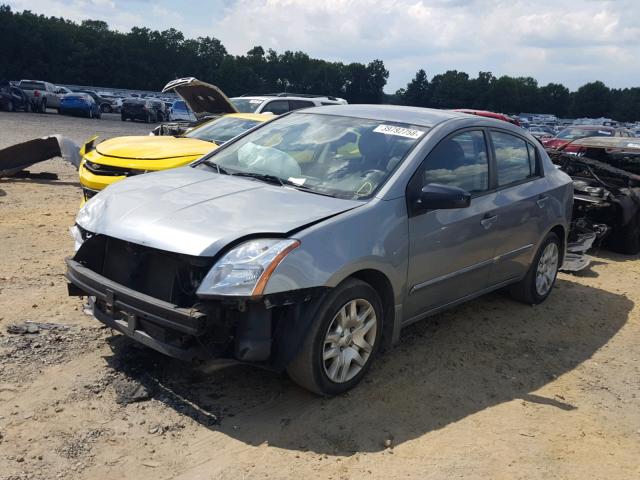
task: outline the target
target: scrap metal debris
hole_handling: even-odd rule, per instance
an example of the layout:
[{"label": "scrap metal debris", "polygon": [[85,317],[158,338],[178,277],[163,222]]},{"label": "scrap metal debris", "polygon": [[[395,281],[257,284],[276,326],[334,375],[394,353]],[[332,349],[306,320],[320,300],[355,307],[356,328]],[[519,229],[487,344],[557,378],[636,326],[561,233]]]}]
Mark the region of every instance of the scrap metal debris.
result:
[{"label": "scrap metal debris", "polygon": [[14,176],[19,172],[34,164],[57,157],[61,157],[78,168],[81,160],[80,147],[70,139],[61,135],[57,134],[46,137],[39,138],[16,144],[0,150],[0,177],[10,177]]},{"label": "scrap metal debris", "polygon": [[8,333],[20,335],[40,333],[41,330],[60,331],[67,331],[70,327],[67,325],[53,323],[39,322],[26,321],[18,324],[9,324],[6,329]]}]

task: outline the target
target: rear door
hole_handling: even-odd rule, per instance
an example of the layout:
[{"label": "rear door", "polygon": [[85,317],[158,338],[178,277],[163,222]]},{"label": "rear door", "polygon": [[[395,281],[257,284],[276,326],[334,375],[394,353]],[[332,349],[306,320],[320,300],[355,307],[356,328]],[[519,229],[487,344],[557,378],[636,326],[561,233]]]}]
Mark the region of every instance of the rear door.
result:
[{"label": "rear door", "polygon": [[490,189],[489,174],[489,158],[485,131],[481,129],[471,129],[454,133],[440,142],[428,155],[410,181],[407,191],[407,198],[412,199],[426,184],[433,183],[457,186],[471,193],[472,199],[469,207],[449,210],[433,210],[413,215],[409,204],[409,246],[408,291],[405,307],[406,318],[415,319],[428,312],[484,290],[492,284],[492,267],[496,242],[495,225],[498,194]]},{"label": "rear door", "polygon": [[496,262],[493,274],[496,282],[502,282],[520,277],[526,273],[537,244],[540,240],[545,226],[545,208],[549,199],[547,193],[547,183],[544,177],[536,149],[528,140],[510,132],[492,129],[490,133],[492,155],[495,167],[497,188],[496,209],[497,218],[495,228]]}]

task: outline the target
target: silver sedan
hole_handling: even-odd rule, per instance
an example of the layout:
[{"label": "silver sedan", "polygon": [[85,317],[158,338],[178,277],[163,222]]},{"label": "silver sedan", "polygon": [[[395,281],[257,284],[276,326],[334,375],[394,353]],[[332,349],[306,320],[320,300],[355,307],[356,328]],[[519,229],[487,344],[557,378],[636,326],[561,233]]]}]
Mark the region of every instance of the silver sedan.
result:
[{"label": "silver sedan", "polygon": [[564,255],[572,203],[571,178],[555,168],[538,142],[523,129],[495,120],[448,111],[392,106],[345,105],[311,108],[282,116],[237,137],[188,167],[136,176],[108,187],[82,207],[73,229],[78,253],[68,262],[69,294],[93,297],[93,313],[99,321],[154,349],[185,361],[231,359],[287,372],[295,382],[324,396],[347,391],[363,378],[382,346],[394,344],[405,326],[490,291],[508,286],[515,299],[532,304],[543,302],[551,292]]}]

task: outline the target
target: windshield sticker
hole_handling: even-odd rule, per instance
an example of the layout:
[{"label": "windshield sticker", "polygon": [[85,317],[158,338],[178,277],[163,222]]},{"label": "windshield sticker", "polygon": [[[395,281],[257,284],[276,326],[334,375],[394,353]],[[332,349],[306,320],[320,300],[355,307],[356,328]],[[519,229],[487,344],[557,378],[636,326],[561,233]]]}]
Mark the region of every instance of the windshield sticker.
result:
[{"label": "windshield sticker", "polygon": [[598,130],[599,135],[600,134],[607,135],[611,135],[611,132],[610,131],[606,131]]},{"label": "windshield sticker", "polygon": [[289,176],[288,181],[296,185],[301,186],[305,183],[306,179],[307,178],[300,178],[290,177]]},{"label": "windshield sticker", "polygon": [[416,139],[420,138],[424,133],[423,131],[396,126],[390,125],[381,124],[374,129],[373,132],[389,135],[394,135],[403,137],[407,138]]}]

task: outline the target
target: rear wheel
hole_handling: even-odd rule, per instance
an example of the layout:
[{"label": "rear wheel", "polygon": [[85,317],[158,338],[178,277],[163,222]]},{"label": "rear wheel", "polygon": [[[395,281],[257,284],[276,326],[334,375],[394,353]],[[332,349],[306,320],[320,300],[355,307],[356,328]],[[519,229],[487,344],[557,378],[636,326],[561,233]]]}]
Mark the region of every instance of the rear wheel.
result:
[{"label": "rear wheel", "polygon": [[300,352],[287,368],[290,377],[301,386],[320,395],[337,395],[354,387],[366,374],[379,348],[382,334],[383,310],[381,301],[377,293],[368,283],[355,279],[348,279],[333,290],[328,296],[314,319]]},{"label": "rear wheel", "polygon": [[560,240],[555,233],[551,232],[545,237],[524,279],[510,287],[510,293],[512,297],[525,303],[534,304],[538,304],[544,301],[549,295],[555,283],[558,270],[560,266],[561,250],[561,245]]}]

